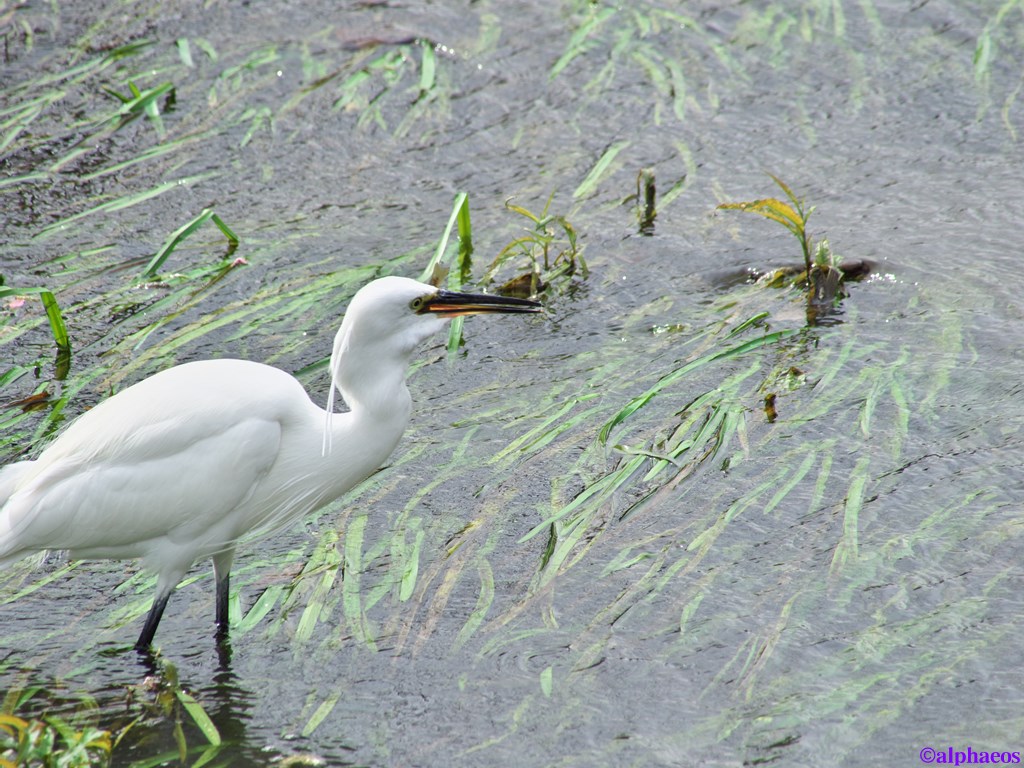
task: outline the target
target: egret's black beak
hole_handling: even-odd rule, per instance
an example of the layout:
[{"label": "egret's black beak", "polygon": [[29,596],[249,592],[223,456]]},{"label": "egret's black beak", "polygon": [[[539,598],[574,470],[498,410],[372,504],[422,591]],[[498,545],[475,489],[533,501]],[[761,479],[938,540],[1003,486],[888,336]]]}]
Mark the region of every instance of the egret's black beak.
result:
[{"label": "egret's black beak", "polygon": [[435,295],[425,298],[418,313],[431,313],[449,317],[487,313],[534,313],[542,311],[542,304],[531,300],[497,295],[460,293],[440,290]]}]

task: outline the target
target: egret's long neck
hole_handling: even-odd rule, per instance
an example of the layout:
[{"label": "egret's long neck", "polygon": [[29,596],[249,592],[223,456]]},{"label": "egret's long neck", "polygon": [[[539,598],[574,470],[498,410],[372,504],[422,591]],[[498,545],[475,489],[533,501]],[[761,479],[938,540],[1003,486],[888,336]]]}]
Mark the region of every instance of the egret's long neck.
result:
[{"label": "egret's long neck", "polygon": [[[405,382],[409,361],[407,355],[364,345],[342,344],[336,347],[332,360],[332,391],[328,406],[328,428],[326,447],[341,439],[350,445],[353,440],[365,446],[368,452],[379,455],[378,461],[384,461],[397,444],[409,421],[411,409],[411,398]],[[347,414],[329,414],[333,410],[334,386],[340,392],[350,410]]]},{"label": "egret's long neck", "polygon": [[353,353],[350,349],[342,355],[333,372],[333,380],[351,411],[359,418],[365,418],[381,422],[389,422],[399,416],[403,422],[408,419],[411,405],[410,396],[405,382],[409,361],[403,356],[397,358],[386,353],[376,354],[363,352]]}]

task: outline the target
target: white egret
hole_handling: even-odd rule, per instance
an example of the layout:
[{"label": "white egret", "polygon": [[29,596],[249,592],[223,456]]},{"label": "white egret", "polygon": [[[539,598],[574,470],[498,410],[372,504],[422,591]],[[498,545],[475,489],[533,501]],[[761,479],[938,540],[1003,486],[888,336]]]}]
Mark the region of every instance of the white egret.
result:
[{"label": "white egret", "polygon": [[[249,534],[263,535],[330,503],[376,470],[392,453],[409,421],[411,401],[405,380],[414,348],[458,314],[540,312],[537,302],[500,296],[449,292],[405,278],[387,277],[371,282],[354,295],[335,339],[331,361],[332,387],[327,412],[313,403],[299,382],[286,372],[260,363],[231,359],[207,360],[174,366],[123,390],[80,416],[36,460],[13,463],[0,470],[0,565],[42,550],[67,550],[74,559],[138,558],[158,576],[156,597],[135,647],[149,649],[170,595],[195,561],[212,557],[216,586],[216,620],[219,637],[227,632],[229,573],[238,541]],[[351,410],[331,415],[335,386]]]}]

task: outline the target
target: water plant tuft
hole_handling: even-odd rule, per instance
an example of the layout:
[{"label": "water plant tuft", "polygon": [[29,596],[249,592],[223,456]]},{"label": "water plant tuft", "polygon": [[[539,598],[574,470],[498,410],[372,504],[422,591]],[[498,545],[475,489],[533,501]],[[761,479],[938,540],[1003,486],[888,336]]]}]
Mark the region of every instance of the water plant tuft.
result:
[{"label": "water plant tuft", "polygon": [[506,209],[527,219],[533,225],[528,227],[525,234],[515,238],[505,245],[485,271],[481,282],[488,284],[494,283],[497,272],[507,263],[526,264],[526,271],[503,283],[498,290],[508,293],[534,295],[545,290],[552,281],[573,276],[578,273],[584,280],[589,274],[575,228],[564,215],[549,213],[555,192],[551,192],[540,213],[534,213],[524,206],[513,203],[511,198],[505,202]]},{"label": "water plant tuft", "polygon": [[[776,198],[764,198],[751,201],[721,203],[716,208],[720,210],[733,210],[751,212],[782,225],[798,240],[803,258],[803,268],[784,267],[764,273],[758,281],[774,286],[786,284],[803,285],[807,290],[808,322],[812,324],[835,308],[845,295],[843,284],[846,279],[859,279],[871,271],[871,263],[863,260],[844,262],[833,252],[827,238],[815,244],[807,229],[807,223],[815,208],[807,206],[804,200],[796,195],[788,185],[775,175],[768,175],[785,193],[787,201]],[[847,278],[846,267],[850,271]]]}]

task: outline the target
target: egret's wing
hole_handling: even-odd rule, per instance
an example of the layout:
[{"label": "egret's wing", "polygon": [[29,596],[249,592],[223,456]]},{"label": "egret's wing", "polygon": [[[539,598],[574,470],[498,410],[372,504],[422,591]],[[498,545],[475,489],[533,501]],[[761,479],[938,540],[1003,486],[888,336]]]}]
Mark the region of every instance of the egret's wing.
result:
[{"label": "egret's wing", "polygon": [[141,555],[146,550],[130,551],[130,547],[164,537],[181,544],[198,538],[248,501],[259,481],[275,461],[281,430],[278,423],[252,419],[220,429],[212,429],[198,436],[193,428],[184,441],[174,421],[159,425],[150,432],[154,440],[163,436],[159,446],[143,444],[138,452],[127,447],[81,457],[72,453],[39,467],[13,495],[3,510],[7,527],[21,549],[68,549],[78,551],[108,552],[129,547],[124,556]]},{"label": "egret's wing", "polygon": [[23,478],[31,469],[34,462],[30,461],[22,461],[6,465],[0,469],[0,508],[2,508],[7,500],[14,492]]},{"label": "egret's wing", "polygon": [[20,471],[14,492],[0,512],[0,558],[23,551],[48,548],[126,557],[145,554],[147,543],[162,537],[179,544],[197,540],[212,528],[230,523],[227,516],[243,514],[256,486],[278,457],[283,427],[276,412],[251,398],[224,399],[223,392],[173,391],[176,386],[189,384],[186,378],[154,377],[113,397],[80,417],[28,470]]}]

